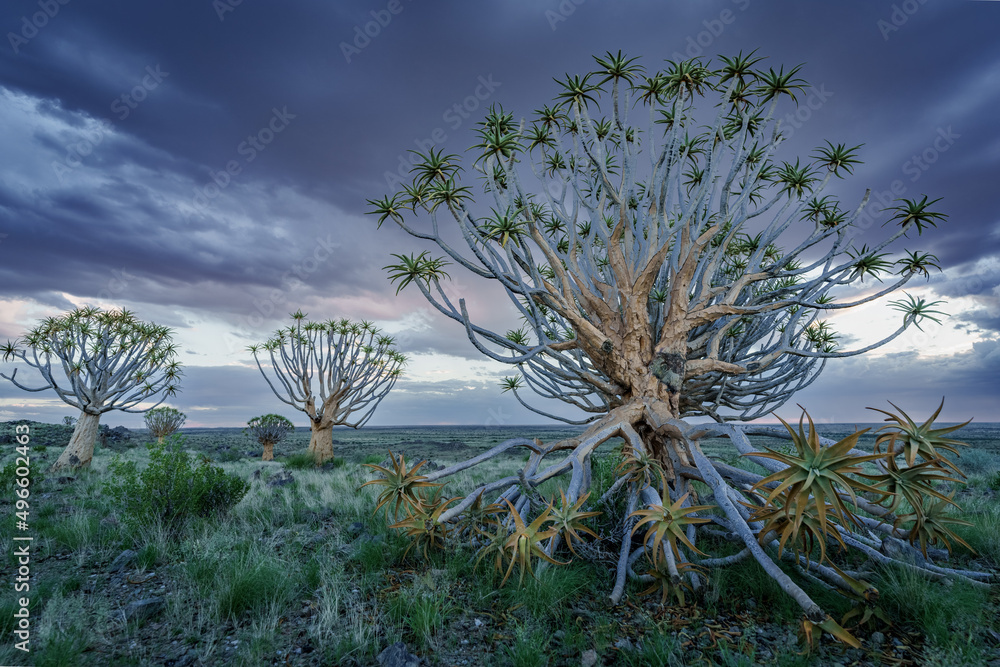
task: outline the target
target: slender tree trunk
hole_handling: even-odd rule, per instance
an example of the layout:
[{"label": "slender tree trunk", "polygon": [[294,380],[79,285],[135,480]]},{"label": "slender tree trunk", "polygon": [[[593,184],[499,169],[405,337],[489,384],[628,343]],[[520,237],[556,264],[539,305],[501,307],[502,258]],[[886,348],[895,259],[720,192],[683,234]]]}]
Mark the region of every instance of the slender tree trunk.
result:
[{"label": "slender tree trunk", "polygon": [[[270,461],[274,459],[273,450],[274,443],[270,441],[263,441],[263,450],[262,461]],[[332,449],[332,442],[331,447]],[[311,442],[310,445],[311,448]]]},{"label": "slender tree trunk", "polygon": [[71,439],[68,445],[54,465],[53,470],[82,468],[90,465],[93,455],[96,440],[98,433],[100,416],[81,412],[76,425]]},{"label": "slender tree trunk", "polygon": [[163,435],[159,435],[158,437],[157,435],[157,444],[162,444],[164,440],[164,436]]},{"label": "slender tree trunk", "polygon": [[309,453],[313,455],[317,465],[321,465],[326,462],[334,458],[332,438],[332,424],[320,422],[311,421],[311,436],[308,449]]}]

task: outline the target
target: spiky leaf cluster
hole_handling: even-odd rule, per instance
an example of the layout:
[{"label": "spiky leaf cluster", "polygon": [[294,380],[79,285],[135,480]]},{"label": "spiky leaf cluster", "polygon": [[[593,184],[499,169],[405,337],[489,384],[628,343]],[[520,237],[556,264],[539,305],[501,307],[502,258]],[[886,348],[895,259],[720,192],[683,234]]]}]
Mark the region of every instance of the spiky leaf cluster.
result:
[{"label": "spiky leaf cluster", "polygon": [[160,440],[181,428],[187,419],[185,414],[171,407],[162,406],[146,412],[144,418],[146,426],[152,436]]},{"label": "spiky leaf cluster", "polygon": [[[806,86],[798,67],[762,67],[763,57],[742,53],[713,62],[695,58],[650,69],[636,58],[611,52],[597,58],[594,72],[557,78],[555,100],[522,119],[495,103],[475,129],[479,139],[466,159],[434,149],[418,154],[412,181],[393,194],[369,201],[380,225],[390,219],[414,237],[435,243],[444,254],[395,254],[399,262],[386,267],[398,290],[414,284],[439,311],[462,324],[473,343],[486,356],[519,367],[524,387],[540,396],[569,403],[588,413],[585,423],[628,401],[636,390],[635,361],[622,361],[622,350],[635,350],[647,366],[662,348],[687,349],[688,368],[681,387],[680,414],[749,420],[765,415],[817,376],[827,358],[861,353],[888,341],[908,326],[936,316],[931,304],[904,305],[901,331],[858,350],[842,350],[823,313],[880,298],[938,266],[932,255],[914,251],[893,263],[888,246],[916,229],[918,235],[945,217],[931,209],[939,200],[903,199],[888,209],[892,230],[885,240],[856,248],[849,243],[868,203],[842,202],[825,192],[832,178],[849,177],[860,162],[858,146],[827,141],[806,156],[783,156],[778,106],[797,103]],[[512,337],[473,324],[461,298],[456,304],[441,286],[449,264],[498,283],[525,322]],[[890,274],[898,266],[893,281],[874,295],[852,297],[848,286]],[[468,251],[461,251],[439,231],[444,217],[457,225]],[[463,182],[467,168],[481,181],[481,196]],[[799,238],[789,247],[783,242],[786,232]],[[430,218],[429,230],[418,226],[419,218]],[[833,304],[833,290],[848,296]],[[519,386],[504,386],[520,399]]]},{"label": "spiky leaf cluster", "polygon": [[423,460],[408,470],[404,453],[396,456],[390,449],[389,454],[391,463],[389,468],[374,464],[362,464],[379,474],[376,478],[363,484],[359,488],[371,485],[384,486],[374,510],[375,514],[383,506],[393,501],[392,516],[398,519],[400,507],[404,506],[408,510],[418,511],[423,504],[418,494],[418,489],[440,487],[444,485],[429,482],[416,472],[427,462]]},{"label": "spiky leaf cluster", "polygon": [[262,445],[279,443],[290,433],[294,431],[294,424],[284,416],[272,413],[251,418],[243,430],[245,436]]},{"label": "spiky leaf cluster", "polygon": [[[370,321],[354,322],[345,318],[311,322],[300,309],[291,315],[292,324],[275,332],[266,342],[249,346],[259,370],[276,396],[284,403],[305,413],[316,423],[361,427],[370,419],[379,403],[388,393],[402,373],[407,358],[396,349],[394,338],[383,333]],[[269,361],[270,377],[261,360],[262,356]]]},{"label": "spiky leaf cluster", "polygon": [[148,409],[139,407],[142,403],[153,400],[158,404],[177,392],[182,372],[180,363],[176,360],[177,348],[169,328],[141,321],[127,309],[106,311],[95,307],[82,307],[58,317],[47,317],[20,338],[0,346],[4,361],[20,360],[40,373],[46,385],[36,388],[25,387],[16,378],[17,369],[9,376],[0,374],[23,390],[35,392],[53,388],[62,401],[91,414],[101,414],[108,411],[143,412]]}]

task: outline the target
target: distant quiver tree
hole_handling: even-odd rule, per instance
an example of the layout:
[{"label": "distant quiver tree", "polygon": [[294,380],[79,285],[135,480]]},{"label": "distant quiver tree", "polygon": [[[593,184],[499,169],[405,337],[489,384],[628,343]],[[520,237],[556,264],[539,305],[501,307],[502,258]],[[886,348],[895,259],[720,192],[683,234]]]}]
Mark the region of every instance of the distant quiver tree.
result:
[{"label": "distant quiver tree", "polygon": [[159,407],[147,411],[144,418],[146,426],[152,436],[156,438],[158,443],[162,443],[166,437],[172,434],[181,428],[187,419],[185,414],[171,407]]},{"label": "distant quiver tree", "polygon": [[[940,314],[931,302],[909,295],[887,304],[903,314],[898,328],[882,337],[845,350],[825,316],[882,299],[939,266],[934,256],[917,250],[891,254],[890,246],[943,220],[927,197],[899,200],[887,210],[886,232],[870,246],[856,241],[870,225],[869,192],[847,205],[827,190],[859,165],[858,148],[827,142],[805,158],[779,158],[786,137],[776,113],[783,99],[795,104],[805,85],[796,68],[760,69],[755,54],[669,63],[652,72],[621,52],[598,58],[596,71],[560,80],[556,100],[520,122],[496,104],[481,123],[470,161],[483,193],[475,196],[458,157],[432,149],[418,158],[412,182],[398,192],[369,202],[380,227],[386,220],[444,252],[395,255],[400,262],[386,267],[400,288],[414,284],[435,309],[463,326],[472,344],[486,357],[518,368],[502,385],[525,407],[547,417],[589,426],[581,436],[545,445],[525,439],[510,440],[466,462],[417,477],[400,460],[377,482],[403,498],[418,483],[432,483],[522,445],[532,452],[521,473],[481,485],[451,507],[404,503],[412,517],[396,525],[428,546],[452,529],[506,555],[495,563],[525,569],[538,557],[551,563],[561,543],[582,552],[577,539],[593,477],[591,456],[600,444],[617,437],[625,442],[615,481],[593,507],[623,497],[624,517],[608,536],[618,544],[611,600],[619,601],[628,577],[663,586],[664,596],[702,587],[706,571],[752,557],[803,608],[805,631],[818,626],[856,644],[776,562],[791,556],[799,574],[849,592],[858,583],[819,550],[827,541],[851,546],[880,562],[890,562],[885,544],[946,545],[957,537],[929,515],[947,506],[922,482],[958,474],[933,446],[918,471],[894,466],[901,449],[889,447],[878,456],[856,449],[857,434],[837,444],[819,437],[814,428],[778,429],[736,423],[766,416],[816,379],[828,360],[866,353]],[[453,300],[441,286],[451,264],[498,285],[522,320],[507,332],[489,330],[471,320],[464,299]],[[766,478],[704,454],[701,438],[728,437],[734,455],[748,457],[769,472]],[[583,418],[569,419],[523,400],[524,389],[581,410]],[[752,445],[749,434],[792,439],[797,453],[781,458]],[[462,533],[461,522],[483,516],[488,493],[499,533]],[[859,493],[866,489],[895,509],[904,485],[918,508],[904,519]],[[546,502],[534,489],[553,478],[563,478],[564,497]],[[881,475],[872,487],[851,476],[876,459]],[[989,576],[929,565],[923,571],[975,580]],[[705,555],[719,539],[737,544],[735,556]],[[898,445],[916,425],[899,417]],[[634,569],[645,553],[648,570]]]},{"label": "distant quiver tree", "polygon": [[[307,414],[310,419],[311,436],[308,450],[319,465],[333,458],[332,428],[338,424],[359,428],[370,419],[379,403],[389,392],[402,372],[406,357],[396,350],[393,338],[383,334],[370,322],[355,323],[347,319],[311,322],[303,312],[291,314],[292,324],[278,331],[265,343],[250,346],[259,370],[279,400]],[[269,372],[260,361],[262,353],[269,362]]]},{"label": "distant quiver tree", "polygon": [[[59,398],[80,411],[71,440],[54,465],[55,469],[87,467],[92,459],[101,415],[112,410],[134,413],[146,412],[177,392],[182,370],[176,359],[176,347],[169,328],[138,320],[131,312],[124,310],[104,311],[95,307],[83,307],[59,317],[46,318],[22,337],[1,346],[4,361],[19,360],[40,372],[44,385],[34,388],[23,385],[16,378],[17,368],[10,375],[0,374],[22,390],[33,392],[54,390]],[[155,401],[152,406],[139,407],[147,401]]]},{"label": "distant quiver tree", "polygon": [[248,421],[247,426],[244,430],[244,435],[252,439],[263,447],[262,460],[269,461],[274,459],[273,450],[274,446],[284,440],[287,435],[294,431],[294,424],[286,418],[277,414],[268,414],[252,418]]}]

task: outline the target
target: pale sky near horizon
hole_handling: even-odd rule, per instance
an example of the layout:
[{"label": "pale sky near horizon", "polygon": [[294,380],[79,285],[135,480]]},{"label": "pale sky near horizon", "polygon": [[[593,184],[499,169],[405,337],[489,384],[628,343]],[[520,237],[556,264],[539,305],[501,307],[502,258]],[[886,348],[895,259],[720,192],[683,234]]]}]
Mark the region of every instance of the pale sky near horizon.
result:
[{"label": "pale sky near horizon", "polygon": [[[590,70],[593,56],[621,49],[654,69],[665,59],[758,50],[769,66],[804,64],[801,75],[813,84],[788,144],[803,157],[825,141],[864,145],[856,173],[837,185],[847,201],[858,201],[868,187],[876,197],[929,195],[949,217],[910,245],[936,254],[944,271],[910,283],[907,293],[937,301],[949,316],[940,327],[930,322],[869,355],[830,362],[822,377],[778,411],[786,419],[797,418],[799,402],[820,422],[877,421],[866,406],[887,408],[889,399],[917,418],[930,414],[944,395],[943,421],[1000,422],[1000,226],[993,191],[1000,168],[1000,43],[995,38],[1000,2],[850,1],[835,3],[745,0],[681,1],[521,0],[497,4],[400,0],[327,3],[299,0],[278,5],[185,0],[169,3],[53,3],[47,16],[39,0],[9,0],[0,11],[0,291],[0,341],[17,337],[39,320],[84,304],[131,309],[142,319],[173,327],[186,371],[182,392],[168,403],[186,412],[191,426],[238,426],[257,413],[280,412],[302,426],[307,421],[272,395],[244,348],[286,323],[288,313],[300,308],[316,319],[368,318],[396,337],[410,360],[406,374],[376,413],[371,425],[551,423],[523,409],[498,384],[513,369],[480,356],[460,326],[431,309],[414,287],[397,294],[382,269],[397,254],[430,249],[388,224],[377,230],[365,200],[391,192],[408,151],[431,145],[460,155],[474,143],[472,130],[490,104],[500,103],[519,119],[552,100],[558,90],[551,78]],[[496,330],[516,327],[514,309],[470,274],[451,270],[450,294],[465,297],[473,316]],[[0,420],[23,418],[54,422],[74,411],[49,392],[27,394],[0,379]],[[901,316],[883,301],[831,317],[850,345],[894,329]],[[142,416],[113,413],[103,422],[138,427]]]}]

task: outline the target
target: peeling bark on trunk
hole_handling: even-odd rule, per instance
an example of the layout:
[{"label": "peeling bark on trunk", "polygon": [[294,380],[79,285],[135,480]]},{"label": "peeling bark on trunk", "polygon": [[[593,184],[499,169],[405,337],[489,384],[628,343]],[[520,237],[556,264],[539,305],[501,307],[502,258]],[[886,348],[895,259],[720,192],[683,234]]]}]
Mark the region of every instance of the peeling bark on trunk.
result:
[{"label": "peeling bark on trunk", "polygon": [[[274,443],[269,441],[263,441],[263,450],[262,461],[270,461],[274,459],[273,451]],[[310,443],[310,447],[313,445]],[[332,442],[331,447],[332,449]]]},{"label": "peeling bark on trunk", "polygon": [[75,469],[89,466],[93,457],[95,444],[98,433],[100,416],[81,412],[69,444],[53,466],[52,470],[67,469]]},{"label": "peeling bark on trunk", "polygon": [[334,458],[332,438],[332,424],[312,421],[311,424],[311,435],[308,452],[313,455],[317,465],[321,465],[326,462]]}]

